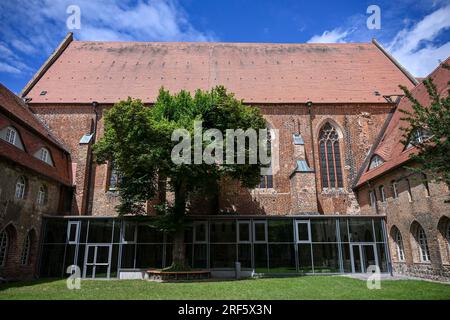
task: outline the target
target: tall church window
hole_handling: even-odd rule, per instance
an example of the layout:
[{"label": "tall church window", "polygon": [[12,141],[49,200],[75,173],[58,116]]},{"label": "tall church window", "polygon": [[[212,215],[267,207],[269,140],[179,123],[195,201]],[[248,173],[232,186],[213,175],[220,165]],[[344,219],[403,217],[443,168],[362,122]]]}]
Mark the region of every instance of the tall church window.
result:
[{"label": "tall church window", "polygon": [[18,199],[20,200],[25,198],[26,185],[26,181],[24,177],[22,176],[20,177],[19,177],[16,183],[15,195],[16,199]]},{"label": "tall church window", "polygon": [[[259,188],[262,189],[268,189],[273,188],[273,176],[271,170],[271,164],[272,166],[271,162],[269,165],[264,168],[267,172],[264,174],[260,175],[260,181]],[[268,154],[272,155],[272,137],[271,132],[269,126],[267,126],[267,150]]]},{"label": "tall church window", "polygon": [[424,229],[420,226],[419,225],[417,232],[417,239],[419,246],[419,250],[420,258],[422,262],[429,262],[430,260],[430,254],[426,235]]},{"label": "tall church window", "polygon": [[31,231],[28,233],[24,242],[21,254],[21,256],[20,260],[22,265],[28,265],[30,260],[31,244],[32,246],[31,239]]},{"label": "tall church window", "polygon": [[117,169],[115,164],[113,159],[113,161],[110,162],[109,175],[109,182],[108,189],[111,191],[115,191],[117,188],[119,180]]},{"label": "tall church window", "polygon": [[402,236],[399,230],[397,228],[395,231],[395,239],[394,239],[396,246],[398,258],[399,261],[405,261],[405,255],[403,241]]},{"label": "tall church window", "polygon": [[335,189],[343,187],[342,168],[338,133],[335,127],[327,122],[320,131],[319,138],[319,149],[321,173],[322,188],[333,188]]}]

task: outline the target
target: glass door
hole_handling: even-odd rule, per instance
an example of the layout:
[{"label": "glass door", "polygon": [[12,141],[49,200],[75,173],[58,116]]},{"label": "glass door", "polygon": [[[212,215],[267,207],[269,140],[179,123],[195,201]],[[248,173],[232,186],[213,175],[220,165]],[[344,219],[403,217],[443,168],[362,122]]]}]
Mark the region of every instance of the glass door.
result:
[{"label": "glass door", "polygon": [[377,253],[375,244],[351,244],[351,250],[352,272],[355,273],[367,273],[367,268],[371,266],[371,265],[375,265],[379,266],[378,261]]},{"label": "glass door", "polygon": [[110,274],[111,249],[111,245],[101,244],[103,245],[87,245],[86,248],[85,261],[83,277],[86,278],[109,278]]}]

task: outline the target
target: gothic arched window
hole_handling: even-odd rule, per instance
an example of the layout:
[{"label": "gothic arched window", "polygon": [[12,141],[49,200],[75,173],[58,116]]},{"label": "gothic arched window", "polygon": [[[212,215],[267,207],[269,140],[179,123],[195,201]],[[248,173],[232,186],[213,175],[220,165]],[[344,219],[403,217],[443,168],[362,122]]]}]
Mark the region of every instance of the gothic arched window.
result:
[{"label": "gothic arched window", "polygon": [[319,142],[320,164],[321,172],[322,188],[342,188],[343,186],[342,172],[339,139],[338,133],[335,127],[327,122],[320,131],[319,138]]},{"label": "gothic arched window", "polygon": [[426,235],[424,229],[420,226],[419,225],[417,232],[417,239],[419,246],[419,250],[420,258],[422,262],[429,262],[430,260],[430,254]]},{"label": "gothic arched window", "polygon": [[401,261],[405,261],[405,257],[404,246],[402,236],[399,230],[397,228],[395,231],[395,238],[394,240],[396,245],[398,260]]}]

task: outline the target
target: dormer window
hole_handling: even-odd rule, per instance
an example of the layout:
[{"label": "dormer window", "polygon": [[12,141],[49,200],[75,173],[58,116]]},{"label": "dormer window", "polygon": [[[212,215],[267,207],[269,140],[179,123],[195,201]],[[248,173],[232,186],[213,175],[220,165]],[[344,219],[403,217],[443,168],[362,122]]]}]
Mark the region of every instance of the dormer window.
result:
[{"label": "dormer window", "polygon": [[431,133],[426,129],[422,128],[415,128],[411,133],[406,149],[408,149],[414,146],[421,144],[431,137]]},{"label": "dormer window", "polygon": [[52,166],[53,166],[53,163],[51,155],[49,150],[48,149],[43,147],[44,148],[39,149],[39,151],[35,153],[35,155],[34,156],[40,160]]},{"label": "dormer window", "polygon": [[22,141],[21,140],[17,130],[14,128],[10,126],[8,126],[0,131],[0,137],[7,142],[21,149],[22,150],[24,150]]},{"label": "dormer window", "polygon": [[17,133],[17,132],[14,128],[10,127],[8,127],[6,131],[6,141],[12,144],[15,144]]},{"label": "dormer window", "polygon": [[374,155],[369,165],[369,170],[377,167],[384,163],[384,160],[378,155]]}]

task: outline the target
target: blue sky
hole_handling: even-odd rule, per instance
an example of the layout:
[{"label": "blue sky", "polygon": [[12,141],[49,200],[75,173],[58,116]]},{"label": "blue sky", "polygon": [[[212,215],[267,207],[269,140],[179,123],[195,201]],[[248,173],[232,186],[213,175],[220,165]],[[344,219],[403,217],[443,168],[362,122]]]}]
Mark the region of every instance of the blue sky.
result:
[{"label": "blue sky", "polygon": [[[368,42],[374,37],[410,71],[417,76],[425,76],[450,55],[450,0],[374,0],[370,1],[358,0],[337,1],[267,0],[250,1],[242,0],[207,0],[203,1],[185,0],[99,0],[1,0],[0,5],[0,81],[16,93],[20,91],[69,31],[73,31],[77,40],[116,41],[205,41],[298,43],[309,42]],[[365,12],[369,5],[378,5],[381,11],[381,29],[372,30],[367,29],[366,20],[371,15]],[[80,9],[81,29],[68,31],[66,21],[69,15],[66,11],[69,5],[77,5]]]}]

